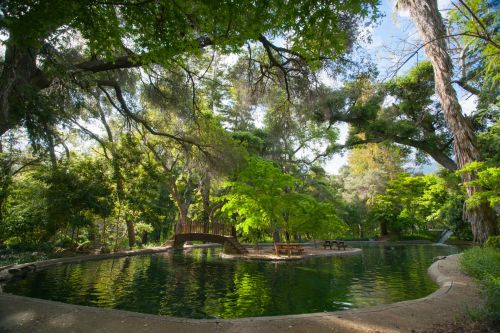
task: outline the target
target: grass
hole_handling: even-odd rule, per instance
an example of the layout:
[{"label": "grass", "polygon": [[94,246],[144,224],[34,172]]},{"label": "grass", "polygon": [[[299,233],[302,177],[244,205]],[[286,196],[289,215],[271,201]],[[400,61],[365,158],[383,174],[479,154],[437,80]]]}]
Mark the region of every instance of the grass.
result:
[{"label": "grass", "polygon": [[460,269],[475,279],[479,284],[486,298],[486,307],[479,311],[474,311],[474,320],[483,317],[492,321],[494,325],[500,324],[500,250],[488,247],[481,248],[475,247],[464,252],[460,261]]}]

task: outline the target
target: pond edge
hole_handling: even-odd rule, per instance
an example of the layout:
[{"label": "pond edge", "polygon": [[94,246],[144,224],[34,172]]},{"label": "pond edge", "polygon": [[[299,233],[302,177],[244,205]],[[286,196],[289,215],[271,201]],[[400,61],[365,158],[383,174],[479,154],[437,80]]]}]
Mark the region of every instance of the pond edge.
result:
[{"label": "pond edge", "polygon": [[[253,317],[233,319],[194,319],[145,314],[121,310],[90,307],[0,293],[0,328],[6,328],[18,332],[31,332],[40,325],[51,328],[50,332],[65,332],[69,329],[88,332],[87,325],[90,321],[94,325],[101,325],[106,332],[124,332],[133,326],[139,328],[139,332],[143,331],[154,332],[170,331],[195,333],[215,330],[219,332],[280,332],[284,330],[291,332],[313,331],[318,332],[331,332],[332,328],[337,332],[363,332],[376,329],[382,332],[399,332],[422,328],[429,329],[432,325],[452,321],[459,316],[465,316],[470,306],[480,304],[482,299],[477,288],[469,277],[458,271],[458,259],[460,255],[451,255],[446,257],[441,257],[428,268],[428,274],[439,284],[439,289],[424,298],[343,311],[262,317]],[[64,320],[64,329],[58,330],[54,328]],[[72,319],[68,322],[67,317],[70,313]]]}]

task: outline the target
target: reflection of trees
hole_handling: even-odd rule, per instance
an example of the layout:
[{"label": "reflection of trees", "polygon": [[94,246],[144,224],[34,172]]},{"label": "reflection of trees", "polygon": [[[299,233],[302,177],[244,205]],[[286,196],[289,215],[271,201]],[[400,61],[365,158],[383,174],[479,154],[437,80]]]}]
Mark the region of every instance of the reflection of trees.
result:
[{"label": "reflection of trees", "polygon": [[354,306],[359,307],[385,303],[390,303],[402,300],[420,298],[430,293],[435,289],[435,285],[427,275],[427,269],[432,262],[433,257],[454,252],[454,248],[445,248],[427,245],[406,245],[402,246],[394,245],[388,245],[384,246],[373,246],[370,251],[364,251],[363,256],[363,264],[367,268],[360,271],[357,280],[349,286],[351,296],[349,296]]},{"label": "reflection of trees", "polygon": [[212,317],[232,318],[263,315],[267,313],[268,305],[272,299],[272,293],[262,270],[257,263],[250,264],[250,263],[234,265],[235,269],[227,278],[226,291],[222,298],[215,299],[206,306],[207,311]]},{"label": "reflection of trees", "polygon": [[340,258],[325,257],[294,263],[285,263],[224,261],[213,255],[213,249],[194,250],[189,254],[166,254],[107,260],[60,266],[29,274],[25,279],[9,282],[5,287],[6,292],[78,304],[117,308],[143,312],[197,318],[229,318],[339,310],[352,305],[357,307],[390,302],[411,298],[417,298],[430,293],[436,287],[425,273],[433,257],[454,252],[454,248],[431,246],[390,246],[372,246],[359,256]]},{"label": "reflection of trees", "polygon": [[[280,298],[284,298],[276,301],[275,313],[303,313],[330,310],[334,310],[343,309],[339,302],[345,302],[348,298],[348,288],[352,278],[357,274],[350,268],[353,261],[355,262],[358,258],[354,257],[346,258],[329,258],[319,258],[304,262],[297,267],[287,264],[282,266],[278,276],[273,277],[276,281],[275,287]],[[287,281],[283,284],[281,281]]]}]

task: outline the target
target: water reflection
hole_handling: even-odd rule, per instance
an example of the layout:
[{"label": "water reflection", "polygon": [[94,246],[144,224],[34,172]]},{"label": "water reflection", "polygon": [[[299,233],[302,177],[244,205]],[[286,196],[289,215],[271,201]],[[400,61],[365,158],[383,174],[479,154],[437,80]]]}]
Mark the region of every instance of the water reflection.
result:
[{"label": "water reflection", "polygon": [[341,310],[422,297],[434,291],[436,287],[428,277],[426,271],[433,257],[459,252],[457,248],[446,246],[417,245],[395,246],[363,245],[363,255],[342,258],[322,257],[294,263],[279,263],[248,261],[226,261],[218,257],[219,249],[198,249],[186,253],[180,252],[131,257],[57,266],[30,274],[24,279],[10,281],[5,287],[4,292],[77,304],[120,309],[156,314],[194,318],[231,318]]}]

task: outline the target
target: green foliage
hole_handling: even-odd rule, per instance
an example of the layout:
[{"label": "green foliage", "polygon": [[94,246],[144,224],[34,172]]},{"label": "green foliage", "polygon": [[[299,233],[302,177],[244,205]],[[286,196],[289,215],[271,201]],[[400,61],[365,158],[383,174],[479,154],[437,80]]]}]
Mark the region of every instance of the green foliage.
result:
[{"label": "green foliage", "polygon": [[486,314],[494,323],[498,324],[500,319],[500,251],[494,248],[488,247],[481,248],[475,247],[464,252],[460,260],[460,268],[475,279],[480,285],[487,299],[486,310]]},{"label": "green foliage", "polygon": [[[498,106],[498,99],[500,76],[500,55],[498,51],[500,39],[500,34],[498,29],[500,8],[495,1],[479,0],[467,0],[462,3],[458,3],[456,7],[450,10],[449,17],[450,25],[452,33],[456,34],[458,43],[461,49],[466,49],[463,72],[465,72],[461,80],[479,90],[479,109],[486,109],[495,104]],[[473,13],[473,17],[470,13],[469,9]]]},{"label": "green foliage", "polygon": [[498,250],[500,250],[500,236],[490,236],[484,244],[484,246],[488,248],[492,248]]},{"label": "green foliage", "polygon": [[370,213],[370,218],[380,223],[385,223],[390,231],[398,233],[407,232],[425,231],[431,227],[449,227],[456,228],[460,221],[461,205],[464,195],[457,186],[456,180],[443,178],[436,175],[416,176],[411,176],[407,174],[402,174],[397,178],[390,181],[384,194],[377,195],[374,204]]},{"label": "green foliage", "polygon": [[135,231],[139,234],[146,233],[150,233],[154,231],[154,230],[153,226],[147,223],[141,222],[135,224]]},{"label": "green foliage", "polygon": [[247,149],[250,154],[261,155],[264,147],[264,140],[261,138],[255,135],[251,132],[243,132],[239,131],[237,132],[232,132],[231,135],[234,140],[238,142]]},{"label": "green foliage", "polygon": [[478,135],[478,141],[482,157],[488,165],[500,165],[500,121],[498,117],[491,127],[485,132]]},{"label": "green foliage", "polygon": [[429,62],[421,62],[404,75],[384,84],[376,83],[373,78],[362,76],[353,81],[347,82],[342,88],[328,92],[322,102],[327,104],[327,109],[319,107],[317,115],[320,120],[326,120],[330,123],[341,122],[346,122],[350,124],[349,136],[346,142],[347,148],[371,142],[390,142],[417,149],[417,162],[426,162],[429,157],[435,158],[437,162],[450,169],[456,167],[451,158],[450,133],[446,126],[439,104],[433,100],[434,93],[434,83],[433,68]]},{"label": "green foliage", "polygon": [[60,230],[67,227],[78,228],[91,225],[91,214],[103,217],[109,216],[111,210],[110,203],[110,189],[105,178],[102,173],[98,171],[102,166],[91,160],[84,159],[76,163],[71,163],[56,168],[44,167],[22,175],[13,186],[11,194],[5,203],[6,213],[0,225],[0,239],[15,236],[20,237],[24,243],[32,243],[48,241],[52,237]]},{"label": "green foliage", "polygon": [[245,168],[236,174],[234,181],[227,182],[228,194],[222,196],[219,200],[226,202],[222,209],[227,216],[236,218],[237,229],[245,234],[255,233],[260,236],[262,232],[270,234],[276,231],[282,231],[290,234],[331,235],[340,235],[346,228],[337,217],[334,207],[331,203],[316,200],[313,193],[303,189],[303,182],[299,179],[286,174],[273,163],[256,157],[250,157]]},{"label": "green foliage", "polygon": [[467,204],[473,207],[478,206],[483,203],[488,203],[492,208],[500,204],[500,167],[492,166],[494,167],[489,167],[483,162],[476,162],[478,161],[467,164],[458,172],[458,174],[471,173],[477,175],[474,179],[468,182],[464,183],[464,187],[473,186],[477,186],[481,189],[473,193],[474,194],[467,199]]}]

